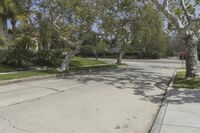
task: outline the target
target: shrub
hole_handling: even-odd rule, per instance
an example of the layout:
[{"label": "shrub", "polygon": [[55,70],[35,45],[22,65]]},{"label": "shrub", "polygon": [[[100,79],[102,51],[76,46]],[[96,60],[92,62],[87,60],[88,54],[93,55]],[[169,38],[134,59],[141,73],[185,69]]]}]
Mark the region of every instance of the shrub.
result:
[{"label": "shrub", "polygon": [[35,59],[34,58],[34,63],[37,65],[44,66],[57,67],[61,64],[63,55],[62,56],[62,51],[46,50],[42,50],[40,51],[39,51]]},{"label": "shrub", "polygon": [[157,51],[151,51],[153,52],[149,52],[143,53],[143,57],[149,59],[157,59],[162,58],[162,53],[161,53]]},{"label": "shrub", "polygon": [[87,57],[91,57],[94,56],[94,53],[93,50],[94,52],[93,47],[92,45],[83,45],[80,50],[80,55]]},{"label": "shrub", "polygon": [[6,62],[6,58],[8,54],[8,51],[6,50],[0,50],[0,63],[3,64]]},{"label": "shrub", "polygon": [[20,66],[29,65],[27,64],[31,63],[31,58],[32,58],[34,54],[33,49],[35,49],[35,46],[31,38],[32,37],[26,36],[21,36],[16,38],[13,45],[9,46],[8,51],[8,53],[6,59],[6,63],[12,65],[16,66]]}]

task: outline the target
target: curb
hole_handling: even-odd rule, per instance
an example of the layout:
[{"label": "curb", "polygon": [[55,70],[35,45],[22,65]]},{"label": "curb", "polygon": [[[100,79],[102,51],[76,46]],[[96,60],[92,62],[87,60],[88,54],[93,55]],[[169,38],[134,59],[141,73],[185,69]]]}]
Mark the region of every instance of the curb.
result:
[{"label": "curb", "polygon": [[176,69],[171,79],[167,89],[166,92],[165,96],[164,97],[163,101],[158,113],[156,118],[150,131],[150,133],[160,133],[161,127],[164,119],[164,115],[165,116],[169,101],[169,99],[171,95],[171,90],[173,90],[173,86],[172,88],[174,81],[174,79],[176,75],[177,70]]}]

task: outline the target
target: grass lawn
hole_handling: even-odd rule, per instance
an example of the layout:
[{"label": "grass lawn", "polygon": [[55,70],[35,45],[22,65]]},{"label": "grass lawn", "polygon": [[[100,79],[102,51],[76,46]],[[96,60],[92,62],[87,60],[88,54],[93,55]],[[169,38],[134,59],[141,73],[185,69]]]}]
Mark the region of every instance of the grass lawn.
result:
[{"label": "grass lawn", "polygon": [[[72,59],[70,66],[70,71],[88,70],[93,69],[100,69],[105,68],[103,69],[112,68],[116,68],[119,66],[115,64],[107,64],[103,62],[99,61],[92,60],[84,58],[76,57]],[[51,74],[55,74],[60,73],[55,70],[57,69],[51,69],[49,70],[38,70],[26,71],[22,71],[14,73],[4,74],[0,74],[0,80],[7,80],[23,78],[30,77],[38,76],[42,76]],[[8,70],[7,73],[10,69],[10,71],[14,71],[14,69],[12,69],[8,67],[9,68],[4,68],[4,70]],[[7,71],[2,71],[5,72]],[[2,72],[1,70],[0,72]]]},{"label": "grass lawn", "polygon": [[97,69],[103,69],[112,68],[116,68],[120,65],[112,64],[107,64],[101,61],[98,61],[90,59],[78,57],[74,57],[71,62],[70,65],[70,71],[84,70]]},{"label": "grass lawn", "polygon": [[74,57],[71,62],[70,65],[70,67],[84,67],[88,66],[101,65],[105,65],[105,63],[101,61],[92,60],[90,59],[78,57]]},{"label": "grass lawn", "polygon": [[119,65],[115,64],[98,64],[100,65],[95,65],[91,66],[93,65],[88,66],[74,67],[70,67],[70,69],[68,70],[73,71],[85,70],[89,70],[102,69],[114,68],[118,68]]},{"label": "grass lawn", "polygon": [[176,75],[174,82],[173,87],[178,88],[189,88],[193,89],[193,88],[197,89],[195,88],[200,88],[200,77],[198,77],[187,79],[184,78],[185,74],[186,71],[184,70],[179,70]]}]

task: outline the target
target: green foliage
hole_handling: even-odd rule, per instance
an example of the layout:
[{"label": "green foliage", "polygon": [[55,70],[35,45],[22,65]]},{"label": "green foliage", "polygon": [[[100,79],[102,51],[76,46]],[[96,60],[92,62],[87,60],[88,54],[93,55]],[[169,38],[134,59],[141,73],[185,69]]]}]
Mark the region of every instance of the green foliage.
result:
[{"label": "green foliage", "polygon": [[39,52],[38,50],[39,59],[38,63],[41,62],[41,65],[45,65],[58,67],[61,63],[61,59],[65,58],[61,55],[69,50],[72,51],[78,51],[79,45],[81,45],[84,41],[87,36],[87,34],[91,31],[91,27],[94,22],[94,15],[92,11],[92,6],[89,1],[81,0],[69,0],[67,1],[63,0],[59,0],[51,1],[53,0],[48,0],[46,1],[41,1],[38,3],[34,1],[36,6],[41,10],[46,12],[40,12],[36,14],[36,18],[35,27],[37,27],[39,32],[38,43],[39,41]]},{"label": "green foliage", "polygon": [[200,4],[200,0],[195,0],[197,6],[198,5]]},{"label": "green foliage", "polygon": [[99,43],[98,41],[95,47],[94,45],[93,51],[94,49],[95,53],[102,53],[106,52],[107,48],[108,50],[108,45],[104,42],[103,41],[99,41]]},{"label": "green foliage", "polygon": [[157,51],[152,51],[148,53],[147,52],[143,53],[143,58],[156,59],[162,58],[163,57],[162,53],[161,53]]},{"label": "green foliage", "polygon": [[42,50],[38,52],[35,61],[34,59],[34,64],[42,66],[57,67],[61,64],[62,60],[61,60],[63,56],[62,55],[62,51],[46,50]]},{"label": "green foliage", "polygon": [[17,21],[23,22],[26,21],[27,17],[27,13],[28,14],[24,9],[22,5],[25,4],[25,0],[19,0],[21,1],[13,0],[1,0],[0,3],[0,19],[1,17],[0,21],[4,22],[3,23],[3,28],[6,33],[8,29],[7,28],[7,20],[10,20],[12,27],[13,32],[15,29],[16,31],[16,25]]},{"label": "green foliage", "polygon": [[[131,37],[130,29],[131,21],[133,18],[135,14],[137,2],[133,0],[125,0],[121,1],[109,0],[97,0],[96,2],[97,8],[97,12],[98,12],[97,16],[98,22],[98,27],[99,27],[101,32],[106,34],[113,38],[115,41],[113,47],[117,49],[118,52],[122,52],[124,50],[123,48],[130,43],[130,35]],[[121,58],[121,56],[118,56],[118,58]]]},{"label": "green foliage", "polygon": [[6,38],[4,36],[0,35],[0,46],[4,46],[7,45]]},{"label": "green foliage", "polygon": [[190,3],[188,7],[187,5],[187,9],[191,14],[195,14],[196,8],[195,10],[194,6],[191,4]]},{"label": "green foliage", "polygon": [[174,11],[177,16],[182,16],[184,13],[185,12],[181,9],[183,8],[175,8]]},{"label": "green foliage", "polygon": [[[162,29],[163,27],[163,21],[159,13],[154,8],[152,5],[144,3],[140,1],[130,0],[121,0],[117,1],[113,0],[56,0],[47,0],[43,1],[33,0],[32,1],[24,0],[17,1],[11,0],[1,0],[0,11],[0,15],[4,16],[5,18],[16,22],[19,18],[19,16],[26,19],[26,23],[20,23],[20,25],[15,28],[19,29],[16,32],[10,31],[16,37],[13,41],[13,45],[9,47],[9,53],[7,57],[7,63],[19,66],[30,64],[46,66],[57,67],[60,65],[64,55],[62,54],[69,50],[75,50],[78,43],[76,42],[84,42],[81,48],[81,53],[88,54],[94,54],[97,58],[99,54],[103,54],[111,47],[118,47],[119,50],[131,52],[137,51],[138,55],[141,55],[146,58],[161,58],[165,52],[166,36]],[[92,26],[96,23],[99,33],[92,32]],[[30,17],[26,14],[26,10],[31,13]],[[182,10],[177,9],[177,13],[181,14]],[[0,38],[0,44],[3,44],[3,39]],[[106,39],[113,43],[111,45],[106,41]],[[97,38],[98,35],[102,37]],[[192,7],[188,6],[186,7],[190,8]],[[5,10],[7,6],[8,10]],[[132,39],[132,43],[130,43]]]},{"label": "green foliage", "polygon": [[91,45],[83,45],[80,50],[80,54],[86,56],[93,56],[94,54],[93,47],[95,46]]},{"label": "green foliage", "polygon": [[163,30],[163,22],[161,17],[159,13],[154,9],[152,5],[148,4],[149,5],[145,5],[139,9],[136,17],[134,18],[132,26],[132,31],[133,39],[132,44],[135,49],[139,51],[143,54],[143,58],[158,58],[163,57],[164,52],[165,53],[167,41],[167,36],[165,32]]},{"label": "green foliage", "polygon": [[5,72],[11,72],[16,70],[13,68],[13,67],[5,65],[0,65],[0,73]]},{"label": "green foliage", "polygon": [[14,0],[2,0],[4,4],[2,4],[4,10],[4,14],[8,16],[10,18],[14,20],[16,19],[20,21],[25,21],[27,18],[27,12],[23,7],[24,4],[26,4],[26,0],[22,0],[18,1]]},{"label": "green foliage", "polygon": [[103,41],[98,41],[97,43],[97,40],[93,42],[95,44],[90,44],[84,45],[82,46],[80,51],[80,55],[89,56],[94,56],[95,54],[96,58],[97,58],[99,54],[104,54],[107,50],[108,52],[108,49],[109,45]]},{"label": "green foliage", "polygon": [[8,53],[8,51],[6,50],[0,50],[0,64],[5,64]]},{"label": "green foliage", "polygon": [[8,50],[7,60],[7,64],[9,64],[17,66],[23,66],[24,64],[31,63],[31,59],[34,53],[33,52],[33,51],[35,48],[36,47],[34,43],[33,42],[33,41],[30,36],[24,35],[23,34],[19,36],[15,39],[14,44],[15,45],[11,45]]}]

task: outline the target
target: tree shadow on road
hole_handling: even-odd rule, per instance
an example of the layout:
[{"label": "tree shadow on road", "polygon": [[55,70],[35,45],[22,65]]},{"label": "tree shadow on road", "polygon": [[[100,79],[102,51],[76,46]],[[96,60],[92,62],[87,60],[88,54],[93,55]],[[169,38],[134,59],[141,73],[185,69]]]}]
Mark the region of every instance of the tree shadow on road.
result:
[{"label": "tree shadow on road", "polygon": [[[82,83],[88,84],[91,80],[92,81],[103,83],[109,85],[111,85],[118,89],[132,89],[133,91],[133,95],[138,95],[142,96],[142,100],[144,100],[149,101],[153,103],[160,103],[162,100],[171,77],[167,76],[163,76],[161,73],[155,72],[146,72],[142,69],[138,68],[119,68],[121,69],[117,69],[102,71],[90,72],[85,75],[77,76],[76,79]],[[73,78],[75,77],[70,77]]]}]

